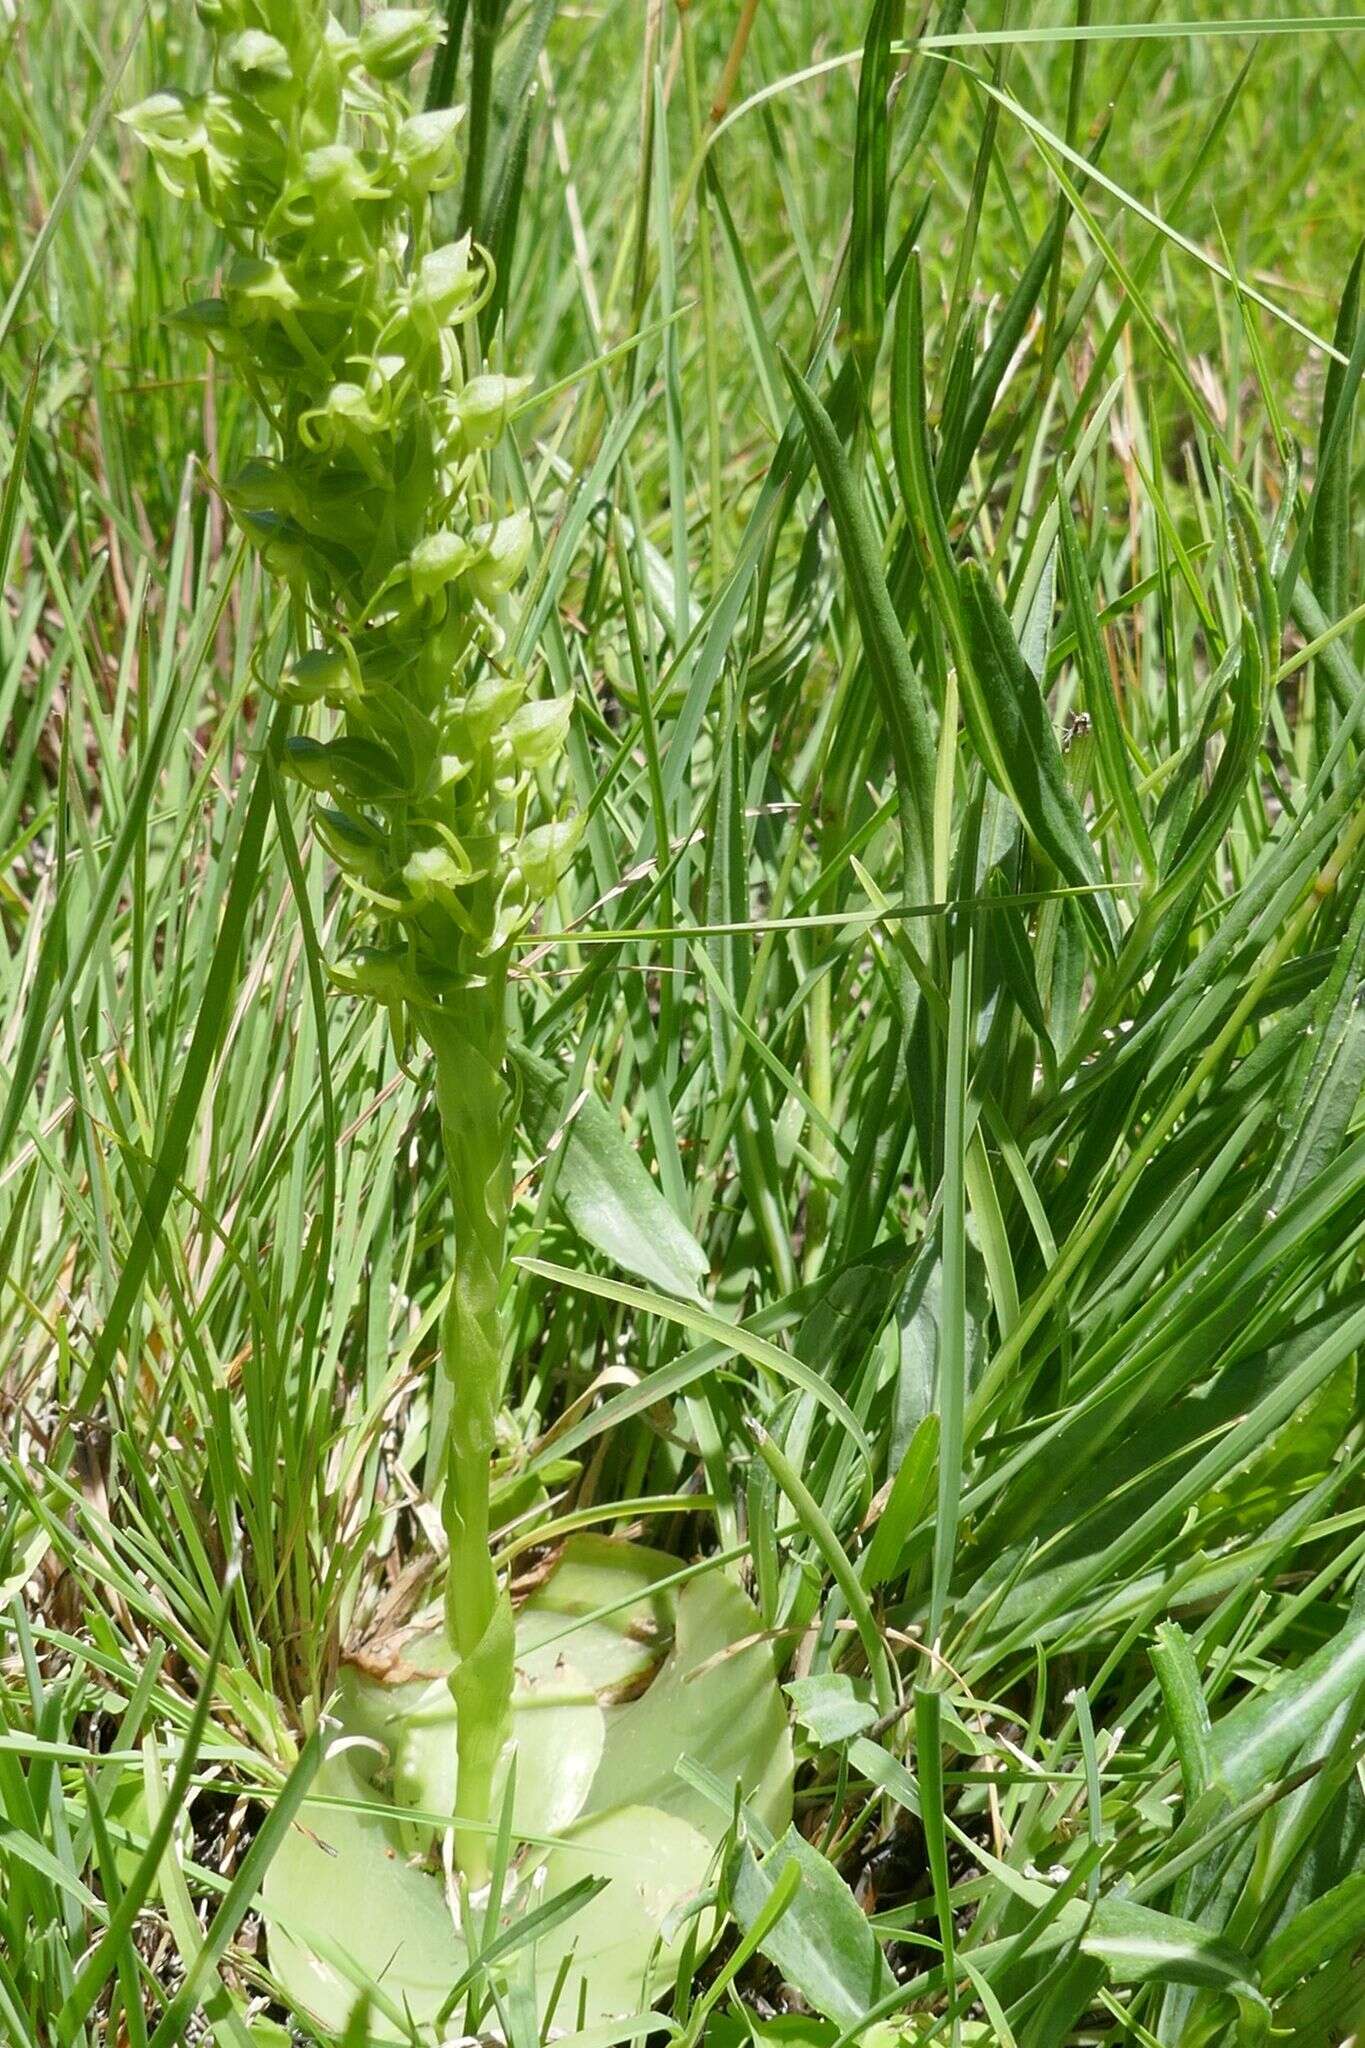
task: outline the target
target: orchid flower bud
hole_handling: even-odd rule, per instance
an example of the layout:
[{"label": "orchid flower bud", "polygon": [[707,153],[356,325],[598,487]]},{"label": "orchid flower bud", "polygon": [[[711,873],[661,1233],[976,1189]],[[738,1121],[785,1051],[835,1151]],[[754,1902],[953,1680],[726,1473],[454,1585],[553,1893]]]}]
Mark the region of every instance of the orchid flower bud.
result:
[{"label": "orchid flower bud", "polygon": [[167,90],[151,95],[124,113],[122,121],[148,149],[162,183],[179,198],[191,195],[196,187],[196,167],[206,153],[208,140],[202,99]]},{"label": "orchid flower bud", "polygon": [[387,880],[390,864],[388,848],[382,834],[340,810],[322,804],[315,810],[315,828],[319,838],[335,862],[347,875],[373,889],[381,889]]},{"label": "orchid flower bud", "polygon": [[320,214],[383,195],[384,185],[363,162],[355,150],[344,144],[336,142],[308,151],[303,164],[303,177],[316,196]]},{"label": "orchid flower bud", "polygon": [[171,324],[197,337],[216,353],[230,359],[242,360],[246,353],[240,334],[232,320],[226,302],[220,298],[193,301],[170,316]]},{"label": "orchid flower bud", "polygon": [[581,813],[570,817],[552,820],[533,828],[523,836],[516,849],[516,859],[532,896],[544,901],[553,894],[582,840],[584,823]]},{"label": "orchid flower bud", "polygon": [[524,871],[514,864],[507,871],[498,892],[490,928],[483,942],[485,956],[497,955],[530,922],[536,907],[531,895]]},{"label": "orchid flower bud", "polygon": [[262,457],[253,457],[232,474],[225,487],[225,495],[235,515],[239,517],[248,512],[263,512],[292,517],[298,508],[297,484],[287,469],[278,462]]},{"label": "orchid flower bud", "polygon": [[280,264],[257,258],[239,257],[230,266],[224,277],[224,294],[232,315],[239,320],[276,320],[286,313],[295,311],[299,304],[298,294],[287,273]]},{"label": "orchid flower bud", "polygon": [[441,108],[412,115],[401,125],[394,143],[393,164],[406,196],[412,204],[435,191],[447,189],[459,175],[460,161],[455,139],[465,111],[461,108]]},{"label": "orchid flower bud", "polygon": [[355,444],[382,431],[386,423],[385,416],[367,390],[355,383],[341,382],[332,386],[322,404],[309,409],[299,417],[299,434],[311,448],[325,449]]},{"label": "orchid flower bud", "polygon": [[424,538],[410,557],[408,566],[413,597],[421,603],[445,588],[449,583],[466,573],[477,558],[477,550],[466,537],[454,532],[439,532]]},{"label": "orchid flower bud", "polygon": [[533,535],[529,512],[522,508],[496,523],[476,528],[473,538],[481,552],[470,573],[471,584],[480,597],[488,601],[508,591],[522,573],[529,555]]},{"label": "orchid flower bud", "polygon": [[285,692],[294,702],[306,704],[327,701],[335,703],[343,699],[355,689],[354,659],[341,647],[311,650],[298,658],[287,673]]},{"label": "orchid flower bud", "polygon": [[349,992],[368,996],[390,1004],[400,1004],[421,998],[421,983],[414,974],[410,953],[406,947],[392,948],[363,948],[331,969],[331,977],[336,984]]},{"label": "orchid flower bud", "polygon": [[532,379],[524,377],[510,377],[494,373],[483,373],[470,379],[455,402],[455,417],[460,443],[465,452],[474,452],[492,446],[506,429],[511,408],[519,397],[530,388]]},{"label": "orchid flower bud", "polygon": [[246,28],[230,38],[224,50],[224,63],[239,91],[278,118],[287,116],[294,96],[294,77],[287,48],[278,38],[260,29]]},{"label": "orchid flower bud", "polygon": [[463,710],[463,721],[472,743],[477,747],[486,746],[495,732],[504,725],[524,696],[524,682],[521,676],[495,673],[482,681],[469,692]]},{"label": "orchid flower bud", "polygon": [[420,849],[410,857],[403,870],[403,880],[415,900],[436,902],[447,908],[451,907],[459,892],[487,871],[476,868],[464,849],[443,844]]},{"label": "orchid flower bud", "polygon": [[471,238],[468,234],[458,241],[433,250],[423,258],[412,292],[413,307],[427,313],[438,327],[450,324],[458,313],[472,305],[480,289],[481,279],[471,260]]},{"label": "orchid flower bud", "polygon": [[267,567],[288,579],[307,574],[310,565],[307,537],[294,520],[278,512],[241,506],[233,508],[239,525],[260,554]]},{"label": "orchid flower bud", "polygon": [[274,202],[287,154],[278,126],[267,113],[238,93],[211,92],[204,100],[204,122],[208,143],[205,162],[208,180],[207,204],[219,214],[230,212],[232,218],[254,219]]},{"label": "orchid flower bud", "polygon": [[534,768],[547,765],[562,749],[573,711],[573,696],[567,694],[546,699],[534,699],[524,703],[507,720],[505,732],[517,760],[522,767]]},{"label": "orchid flower bud", "polygon": [[390,7],[379,9],[364,25],[357,40],[361,61],[372,77],[383,80],[393,80],[405,74],[421,56],[438,45],[445,37],[439,17],[428,9]]},{"label": "orchid flower bud", "polygon": [[360,61],[359,39],[347,30],[334,14],[329,13],[325,21],[323,34],[326,48],[343,75],[357,66]]}]

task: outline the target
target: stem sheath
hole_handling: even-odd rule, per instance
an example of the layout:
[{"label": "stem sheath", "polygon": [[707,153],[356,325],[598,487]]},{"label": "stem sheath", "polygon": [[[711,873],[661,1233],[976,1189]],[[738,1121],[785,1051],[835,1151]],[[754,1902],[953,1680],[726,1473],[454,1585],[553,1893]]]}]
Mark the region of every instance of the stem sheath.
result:
[{"label": "stem sheath", "polygon": [[503,1077],[505,960],[498,962],[484,986],[464,991],[424,1017],[423,1029],[435,1057],[436,1089],[454,1218],[452,1285],[442,1323],[442,1368],[449,1381],[450,1413],[442,1512],[449,1547],[445,1607],[447,1633],[459,1659],[449,1678],[457,1715],[456,1862],[474,1887],[487,1880],[496,1769],[510,1736],[514,1653],[513,1619],[508,1593],[500,1587],[490,1551],[490,1477],[503,1375],[503,1336],[499,1297],[504,1268],[512,1178],[507,1136],[507,1095]]}]

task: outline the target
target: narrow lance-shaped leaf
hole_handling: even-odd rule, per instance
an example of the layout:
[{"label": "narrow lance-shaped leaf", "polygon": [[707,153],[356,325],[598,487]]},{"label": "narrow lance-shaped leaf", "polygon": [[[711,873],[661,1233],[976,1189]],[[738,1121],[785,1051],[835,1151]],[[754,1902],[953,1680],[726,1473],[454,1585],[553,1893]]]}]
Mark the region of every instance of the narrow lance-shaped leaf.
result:
[{"label": "narrow lance-shaped leaf", "polygon": [[[992,782],[1012,801],[1033,841],[1069,883],[1085,887],[1101,882],[1098,861],[1066,778],[1059,745],[1038,682],[1021,653],[1010,623],[984,572],[974,564],[958,571],[941,506],[928,432],[922,295],[918,259],[912,257],[897,305],[892,396],[892,444],[897,476],[932,598],[956,664],[964,717],[973,747]],[[1085,911],[1097,940],[1108,951],[1114,927],[1113,911],[1086,898]]]},{"label": "narrow lance-shaped leaf", "polygon": [[941,503],[953,505],[983,435],[1008,368],[1022,340],[1060,248],[1067,217],[1064,201],[1058,203],[1046,230],[1038,242],[993,328],[972,380],[957,434],[941,450],[937,479]]},{"label": "narrow lance-shaped leaf", "polygon": [[892,605],[878,546],[850,465],[827,411],[789,359],[783,358],[787,376],[833,516],[864,647],[891,746],[898,787],[904,866],[903,883],[908,901],[927,900],[932,869],[932,830],[935,754],[923,692]]},{"label": "narrow lance-shaped leaf", "polygon": [[[966,1164],[968,1137],[969,1046],[973,1016],[973,923],[971,911],[957,910],[949,918],[950,979],[947,1047],[944,1073],[943,1168],[941,1187],[941,1325],[935,1407],[941,1423],[929,1625],[930,1640],[937,1641],[943,1626],[957,1538],[963,1473],[964,1427],[968,1371]],[[984,783],[979,773],[972,778],[976,786],[958,850],[954,894],[969,897],[977,864]]]},{"label": "narrow lance-shaped leaf", "polygon": [[1189,1640],[1177,1624],[1166,1622],[1158,1627],[1151,1657],[1170,1719],[1187,1800],[1191,1803],[1205,1792],[1211,1771],[1209,1713]]},{"label": "narrow lance-shaped leaf", "polygon": [[1307,1903],[1272,1940],[1264,1954],[1264,1982],[1268,1993],[1279,1994],[1340,1951],[1356,1947],[1365,1917],[1365,1870],[1355,1871],[1325,1893]]},{"label": "narrow lance-shaped leaf", "polygon": [[[1337,358],[1329,361],[1325,379],[1315,485],[1307,516],[1300,523],[1295,542],[1278,576],[1281,603],[1291,604],[1306,560],[1314,596],[1330,619],[1344,609],[1348,542],[1351,423],[1365,361],[1365,323],[1360,320],[1362,245],[1349,272],[1333,335]],[[1325,751],[1326,732],[1318,738],[1319,751]]]},{"label": "narrow lance-shaped leaf", "polygon": [[894,339],[891,402],[891,438],[896,475],[933,604],[957,667],[967,723],[980,758],[997,787],[1008,788],[1006,764],[996,754],[989,726],[972,699],[974,681],[955,563],[942,508],[928,432],[921,266],[917,250],[911,255],[898,297]]},{"label": "narrow lance-shaped leaf", "polygon": [[955,1980],[955,1931],[953,1918],[942,1761],[942,1694],[932,1689],[917,1685],[914,1695],[914,1714],[916,1765],[922,1822],[931,1875],[932,1890],[942,1946],[944,1971],[950,1986]]},{"label": "narrow lance-shaped leaf", "polygon": [[[1187,1919],[1149,1907],[1112,1892],[1092,1902],[1066,1898],[1034,1946],[1035,1955],[1071,1942],[1103,1964],[1113,1982],[1135,1984],[1158,1982],[1203,1985],[1230,1993],[1252,2010],[1264,2005],[1251,1961],[1230,1942]],[[971,1855],[1017,1899],[1034,1908],[1046,1907],[1055,1901],[1054,1887],[1037,1877],[1026,1877],[977,1843],[971,1844]]]},{"label": "narrow lance-shaped leaf", "polygon": [[1083,682],[1085,706],[1094,727],[1107,793],[1123,821],[1150,880],[1155,878],[1156,862],[1151,840],[1132,779],[1126,741],[1093,608],[1092,595],[1071,507],[1059,482],[1057,493],[1063,570],[1077,643],[1077,660]]},{"label": "narrow lance-shaped leaf", "polygon": [[886,302],[885,247],[888,153],[888,95],[891,72],[890,46],[893,21],[901,12],[901,0],[874,0],[865,37],[859,79],[853,172],[853,205],[849,257],[850,308],[853,346],[865,380],[870,376],[881,338]]},{"label": "narrow lance-shaped leaf", "polygon": [[926,1512],[932,1497],[941,1423],[936,1412],[923,1416],[902,1459],[897,1465],[868,1544],[859,1563],[859,1577],[870,1591],[896,1575],[909,1534]]},{"label": "narrow lance-shaped leaf", "polygon": [[1270,1692],[1254,1694],[1216,1724],[1209,1743],[1216,1783],[1232,1798],[1243,1798],[1273,1779],[1343,1701],[1365,1685],[1365,1605],[1357,1604],[1342,1629]]},{"label": "narrow lance-shaped leaf", "polygon": [[1298,1111],[1284,1139],[1272,1206],[1279,1210],[1339,1159],[1365,1078],[1365,1015],[1360,998],[1365,969],[1365,890],[1360,889],[1350,922],[1314,1009],[1314,1018],[1299,1060]]},{"label": "narrow lance-shaped leaf", "polygon": [[[1008,764],[1002,786],[1016,806],[1031,837],[1068,883],[1084,888],[1102,881],[1096,854],[1068,781],[1062,754],[1041,689],[1021,652],[1007,616],[984,570],[974,562],[966,564],[961,577],[976,710],[989,721],[993,753]],[[1078,900],[1094,936],[1107,948],[1114,934],[1115,922],[1109,897],[1085,895]]]},{"label": "narrow lance-shaped leaf", "polygon": [[1350,267],[1333,338],[1347,361],[1330,360],[1326,371],[1316,480],[1310,511],[1309,569],[1315,593],[1330,619],[1337,619],[1348,604],[1348,567],[1350,527],[1351,423],[1365,359],[1361,338],[1361,278],[1365,247],[1363,243]]},{"label": "narrow lance-shaped leaf", "polygon": [[1212,784],[1177,839],[1173,853],[1167,857],[1160,886],[1144,906],[1150,919],[1173,904],[1186,886],[1202,878],[1240,801],[1255,763],[1261,735],[1264,667],[1260,637],[1249,614],[1244,613],[1239,657],[1230,666],[1229,689],[1232,714]]}]

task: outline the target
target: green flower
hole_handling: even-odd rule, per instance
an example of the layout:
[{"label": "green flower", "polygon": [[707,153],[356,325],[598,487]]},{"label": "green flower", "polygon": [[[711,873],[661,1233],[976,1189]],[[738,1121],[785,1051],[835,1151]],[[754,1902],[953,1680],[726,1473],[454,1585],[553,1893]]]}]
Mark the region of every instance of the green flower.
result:
[{"label": "green flower", "polygon": [[350,37],[315,0],[201,0],[216,52],[214,89],[206,94],[157,93],[124,116],[173,190],[207,205],[233,245],[218,295],[194,299],[179,322],[251,381],[276,427],[276,447],[226,480],[227,503],[267,566],[291,585],[308,638],[280,687],[318,726],[289,744],[285,766],[324,801],[318,831],[353,889],[364,945],[402,954],[413,1010],[448,1000],[452,987],[485,985],[493,961],[551,892],[573,843],[553,811],[537,816],[566,739],[572,703],[537,699],[507,662],[504,611],[528,563],[534,534],[528,509],[498,502],[487,463],[528,383],[481,360],[474,322],[493,285],[487,260],[468,236],[441,242],[427,201],[458,176],[459,109],[421,110],[408,99],[407,74],[441,40],[441,21],[430,7],[381,7]]}]

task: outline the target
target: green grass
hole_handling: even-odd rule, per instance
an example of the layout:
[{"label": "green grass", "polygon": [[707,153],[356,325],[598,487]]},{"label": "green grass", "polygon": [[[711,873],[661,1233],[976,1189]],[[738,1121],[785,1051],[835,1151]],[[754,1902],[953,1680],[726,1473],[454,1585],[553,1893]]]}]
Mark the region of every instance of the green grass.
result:
[{"label": "green grass", "polygon": [[[691,1572],[738,1572],[758,1606],[797,1719],[799,1837],[771,1847],[743,1814],[716,1883],[723,1933],[656,2026],[689,2042],[939,2040],[1006,2044],[1344,2042],[1365,2022],[1363,1265],[1361,592],[1350,267],[1365,224],[1354,145],[1365,37],[1305,21],[1287,35],[1160,34],[978,44],[911,59],[881,135],[889,58],[833,65],[897,9],[760,3],[720,138],[707,131],[740,9],[700,0],[682,13],[603,5],[512,9],[497,44],[483,214],[506,261],[505,361],[537,381],[516,436],[539,536],[518,641],[539,682],[577,694],[567,781],[591,820],[582,856],[517,965],[521,1104],[498,1548],[521,1588],[566,1526],[636,1532]],[[2,459],[0,1125],[0,2038],[30,2047],[285,2039],[256,1894],[314,1760],[308,1737],[340,1666],[439,1592],[441,1533],[425,1473],[449,1221],[436,1117],[378,1014],[329,988],[351,915],[276,764],[281,733],[262,683],[283,651],[279,598],[238,545],[210,481],[257,444],[255,411],[165,318],[219,258],[206,222],[166,195],[112,113],[161,83],[201,80],[204,42],[186,6],[34,0],[0,19],[0,455]],[[688,1304],[688,1244],[591,1171],[608,1133],[630,1149],[707,1259],[706,1310]]]}]

